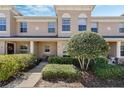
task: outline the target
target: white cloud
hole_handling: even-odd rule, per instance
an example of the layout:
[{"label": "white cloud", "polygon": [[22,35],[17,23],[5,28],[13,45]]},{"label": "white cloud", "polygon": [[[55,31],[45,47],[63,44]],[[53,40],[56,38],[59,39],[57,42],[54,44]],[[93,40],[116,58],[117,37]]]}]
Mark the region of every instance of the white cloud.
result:
[{"label": "white cloud", "polygon": [[55,11],[53,6],[49,6],[43,5],[45,6],[41,5],[43,6],[37,5],[27,5],[29,6],[22,5],[24,6],[19,5],[21,6],[16,6],[19,11],[23,14],[29,16],[54,16],[55,15]]}]

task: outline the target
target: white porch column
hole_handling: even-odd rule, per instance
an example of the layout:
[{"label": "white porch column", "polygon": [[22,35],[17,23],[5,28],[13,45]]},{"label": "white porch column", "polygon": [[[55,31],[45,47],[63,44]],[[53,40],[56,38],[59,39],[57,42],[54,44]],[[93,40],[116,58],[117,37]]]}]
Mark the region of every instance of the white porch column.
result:
[{"label": "white porch column", "polygon": [[120,54],[121,46],[121,41],[117,41],[117,44],[116,49],[117,47],[116,51],[117,49],[116,53],[118,58],[120,58]]},{"label": "white porch column", "polygon": [[30,41],[30,53],[34,54],[34,41]]}]

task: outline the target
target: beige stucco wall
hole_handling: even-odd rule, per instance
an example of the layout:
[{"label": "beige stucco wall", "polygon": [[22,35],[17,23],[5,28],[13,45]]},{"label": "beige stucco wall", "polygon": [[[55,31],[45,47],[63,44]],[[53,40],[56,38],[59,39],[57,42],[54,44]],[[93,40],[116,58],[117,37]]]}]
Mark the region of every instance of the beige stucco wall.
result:
[{"label": "beige stucco wall", "polygon": [[10,11],[10,35],[13,36],[11,35],[16,35],[16,27],[17,27],[16,23],[16,19],[14,18],[15,14],[14,13]]},{"label": "beige stucco wall", "polygon": [[[52,55],[57,55],[57,43],[55,42],[38,42],[38,46],[37,47],[38,51],[36,52],[38,52],[38,56],[41,57],[43,57],[45,55],[49,55],[47,56]],[[50,46],[50,52],[49,53],[45,53],[44,50],[44,48],[46,45]]]},{"label": "beige stucco wall", "polygon": [[118,35],[123,36],[124,34],[124,33],[120,33],[119,30],[119,22],[99,22],[98,25],[98,33],[102,35],[109,36],[113,36],[116,35],[114,36]]},{"label": "beige stucco wall", "polygon": [[108,42],[109,46],[110,46],[109,55],[111,57],[116,57],[117,53],[116,52],[116,42]]},{"label": "beige stucco wall", "polygon": [[65,47],[66,46],[68,41],[58,41],[57,44],[57,55],[59,56],[63,56],[63,52]]},{"label": "beige stucco wall", "polygon": [[48,22],[27,22],[27,27],[28,31],[25,33],[21,33],[20,30],[20,25],[19,27],[20,22],[17,22],[17,27],[16,32],[18,36],[56,36],[57,34],[57,27],[54,33],[48,33]]},{"label": "beige stucco wall", "polygon": [[[58,36],[63,37],[65,37],[66,35],[66,37],[71,35],[75,33],[79,33],[78,28],[78,16],[82,13],[86,15],[87,15],[87,30],[90,30],[91,22],[91,12],[89,11],[73,10],[60,10],[57,12],[58,22]],[[62,16],[64,13],[68,13],[71,17],[71,28],[70,26],[71,29],[70,30],[72,31],[68,32],[62,32]]]},{"label": "beige stucco wall", "polygon": [[29,52],[30,54],[30,42],[15,42],[16,44],[16,53],[19,54],[20,52],[20,46],[23,45],[28,45]]}]

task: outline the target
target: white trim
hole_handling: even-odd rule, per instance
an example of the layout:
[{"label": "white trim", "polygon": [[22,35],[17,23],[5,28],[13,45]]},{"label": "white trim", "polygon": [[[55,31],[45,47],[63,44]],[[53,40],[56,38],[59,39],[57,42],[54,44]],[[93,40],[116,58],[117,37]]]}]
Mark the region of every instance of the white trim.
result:
[{"label": "white trim", "polygon": [[61,33],[71,33],[71,31],[61,31]]},{"label": "white trim", "polygon": [[83,13],[79,14],[78,18],[87,18],[87,15]]},{"label": "white trim", "polygon": [[121,41],[117,41],[116,52],[117,59],[118,58],[122,57],[121,56],[120,52],[121,50]]},{"label": "white trim", "polygon": [[62,16],[62,18],[71,18],[71,17],[69,13],[64,13]]},{"label": "white trim", "polygon": [[5,18],[6,18],[6,15],[4,13],[0,13],[0,17]]},{"label": "white trim", "polygon": [[8,30],[4,31],[0,31],[0,33],[6,33],[7,31]]},{"label": "white trim", "polygon": [[30,41],[30,53],[34,54],[34,41]]}]

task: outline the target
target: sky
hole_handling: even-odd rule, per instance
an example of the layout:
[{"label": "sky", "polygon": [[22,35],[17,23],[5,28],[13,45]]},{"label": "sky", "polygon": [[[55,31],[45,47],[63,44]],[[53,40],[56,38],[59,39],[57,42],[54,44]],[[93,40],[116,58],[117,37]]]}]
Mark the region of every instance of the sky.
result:
[{"label": "sky", "polygon": [[[24,5],[17,5],[16,8],[20,13],[26,16],[55,16],[56,14],[55,15],[55,10],[53,6],[51,5],[41,5],[43,6],[37,5],[26,5],[28,6]],[[119,15],[124,14],[124,5],[96,5],[93,11],[92,12],[92,16],[121,16]]]}]

